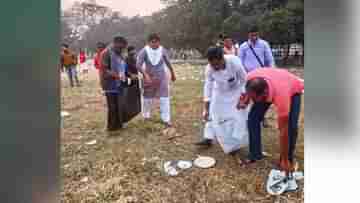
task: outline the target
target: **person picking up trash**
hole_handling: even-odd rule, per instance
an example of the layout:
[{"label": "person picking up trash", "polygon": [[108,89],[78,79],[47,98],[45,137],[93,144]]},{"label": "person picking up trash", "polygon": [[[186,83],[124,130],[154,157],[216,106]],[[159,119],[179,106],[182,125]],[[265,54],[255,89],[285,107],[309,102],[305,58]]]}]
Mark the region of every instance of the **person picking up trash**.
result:
[{"label": "person picking up trash", "polygon": [[204,90],[204,111],[203,120],[206,121],[204,133],[204,138],[195,145],[210,147],[213,140],[217,140],[222,147],[225,153],[230,153],[235,151],[248,144],[248,132],[246,126],[246,122],[248,114],[247,110],[240,110],[236,108],[241,94],[245,92],[246,71],[244,69],[239,58],[234,55],[224,55],[224,50],[220,47],[212,47],[208,49],[207,56],[209,63],[206,68]]},{"label": "person picking up trash", "polygon": [[294,159],[294,153],[298,132],[298,123],[301,105],[301,96],[304,89],[304,82],[297,77],[286,70],[280,69],[265,68],[255,70],[248,74],[246,85],[246,93],[241,96],[238,106],[239,109],[245,109],[251,100],[254,102],[249,113],[248,121],[249,139],[249,155],[247,160],[242,161],[243,164],[249,164],[262,159],[263,157],[261,141],[261,124],[265,114],[271,105],[274,104],[277,110],[278,118],[278,124],[280,132],[280,169],[289,172],[293,171]]}]

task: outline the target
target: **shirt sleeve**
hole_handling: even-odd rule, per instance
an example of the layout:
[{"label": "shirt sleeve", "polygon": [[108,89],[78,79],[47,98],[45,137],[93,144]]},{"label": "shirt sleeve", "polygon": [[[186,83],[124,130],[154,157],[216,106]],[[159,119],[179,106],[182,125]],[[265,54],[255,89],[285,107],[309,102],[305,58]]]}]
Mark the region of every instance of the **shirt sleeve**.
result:
[{"label": "shirt sleeve", "polygon": [[246,48],[245,44],[242,44],[238,50],[238,56],[245,71],[247,71],[246,67],[244,63],[246,55]]},{"label": "shirt sleeve", "polygon": [[110,54],[108,50],[107,50],[102,53],[101,62],[103,69],[110,69],[108,68],[112,65],[108,62],[110,62]]},{"label": "shirt sleeve", "polygon": [[245,84],[246,80],[247,72],[246,73],[245,69],[242,64],[241,60],[237,57],[233,57],[232,60],[232,64],[234,68],[236,71],[236,75],[240,81],[241,84]]},{"label": "shirt sleeve", "polygon": [[136,64],[136,66],[137,70],[141,71],[142,69],[142,67],[145,61],[145,49],[142,49],[139,53],[137,57]]},{"label": "shirt sleeve", "polygon": [[210,102],[212,96],[213,86],[214,80],[212,76],[210,67],[209,64],[206,68],[205,75],[204,92],[204,101],[206,102]]},{"label": "shirt sleeve", "polygon": [[164,59],[168,62],[170,62],[170,60],[169,51],[167,49],[163,48],[163,55]]},{"label": "shirt sleeve", "polygon": [[275,67],[275,62],[272,52],[271,48],[268,42],[264,41],[265,51],[264,49],[265,53],[264,52],[265,60],[265,64],[269,66],[270,67]]}]

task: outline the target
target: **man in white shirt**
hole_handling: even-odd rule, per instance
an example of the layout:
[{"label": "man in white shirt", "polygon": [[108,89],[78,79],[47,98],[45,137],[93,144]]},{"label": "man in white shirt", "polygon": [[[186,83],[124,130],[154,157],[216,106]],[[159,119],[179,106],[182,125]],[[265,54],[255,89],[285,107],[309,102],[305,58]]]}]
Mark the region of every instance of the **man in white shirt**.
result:
[{"label": "man in white shirt", "polygon": [[[230,131],[236,133],[237,136],[247,139],[247,133],[246,125],[247,115],[247,111],[243,110],[238,110],[236,107],[240,97],[243,92],[246,78],[246,73],[238,57],[234,55],[224,55],[223,49],[220,47],[210,47],[207,54],[209,63],[206,68],[204,91],[204,107],[203,118],[214,130],[211,132],[205,130],[204,139],[197,143],[195,145],[204,146],[210,146],[215,138],[219,139],[222,138],[223,143],[229,143],[230,136],[224,137],[225,132],[220,125],[225,122],[229,121],[235,123]],[[245,144],[243,140],[240,138],[233,143],[238,146]],[[226,148],[224,151],[228,151]]]}]

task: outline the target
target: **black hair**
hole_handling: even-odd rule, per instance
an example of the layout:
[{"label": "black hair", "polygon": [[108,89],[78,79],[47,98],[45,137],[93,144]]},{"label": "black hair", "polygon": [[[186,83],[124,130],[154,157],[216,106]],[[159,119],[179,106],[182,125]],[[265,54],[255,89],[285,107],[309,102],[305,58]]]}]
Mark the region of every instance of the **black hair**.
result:
[{"label": "black hair", "polygon": [[105,48],[106,47],[105,43],[101,42],[98,42],[97,44],[97,48]]},{"label": "black hair", "polygon": [[226,39],[233,39],[228,35],[223,35],[223,39],[225,40]]},{"label": "black hair", "polygon": [[120,36],[116,36],[113,38],[113,42],[116,43],[122,43],[127,44],[127,41],[124,37]]},{"label": "black hair", "polygon": [[248,28],[248,33],[259,32],[259,30],[258,26],[254,25],[252,26],[250,26],[249,30]]},{"label": "black hair", "polygon": [[223,59],[224,55],[223,49],[220,47],[210,47],[207,51],[207,57],[208,61],[211,61],[215,59],[219,60]]},{"label": "black hair", "polygon": [[136,49],[134,46],[128,46],[128,52],[132,51]]},{"label": "black hair", "polygon": [[149,35],[148,38],[148,42],[152,42],[150,41],[155,40],[160,41],[160,37],[159,34],[155,33],[153,33]]},{"label": "black hair", "polygon": [[254,78],[256,79],[252,79],[248,81],[247,80],[246,87],[246,92],[253,92],[258,96],[264,95],[265,91],[268,86],[266,80],[262,78]]},{"label": "black hair", "polygon": [[62,46],[66,48],[69,48],[69,45],[65,43],[63,43]]}]

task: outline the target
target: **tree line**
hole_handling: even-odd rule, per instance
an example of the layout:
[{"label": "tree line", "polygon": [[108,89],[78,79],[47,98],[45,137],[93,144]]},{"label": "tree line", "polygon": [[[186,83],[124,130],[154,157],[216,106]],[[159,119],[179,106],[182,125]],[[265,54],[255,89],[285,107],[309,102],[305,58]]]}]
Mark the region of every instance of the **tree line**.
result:
[{"label": "tree line", "polygon": [[98,41],[109,42],[114,35],[118,34],[127,38],[130,44],[139,48],[143,46],[147,35],[154,32],[159,33],[165,46],[177,49],[196,49],[201,53],[205,53],[206,49],[215,43],[220,33],[224,33],[241,42],[247,39],[247,32],[250,26],[256,25],[259,27],[262,37],[267,40],[273,45],[281,45],[287,47],[294,43],[304,45],[304,0],[161,0],[167,7],[149,16],[141,16],[129,17],[123,16],[120,12],[114,11],[110,8],[98,5],[96,3],[90,4],[75,2],[73,6],[67,10],[63,11],[61,22],[62,28],[62,39],[65,43],[69,43],[76,49],[85,48],[89,50],[94,50]]}]

